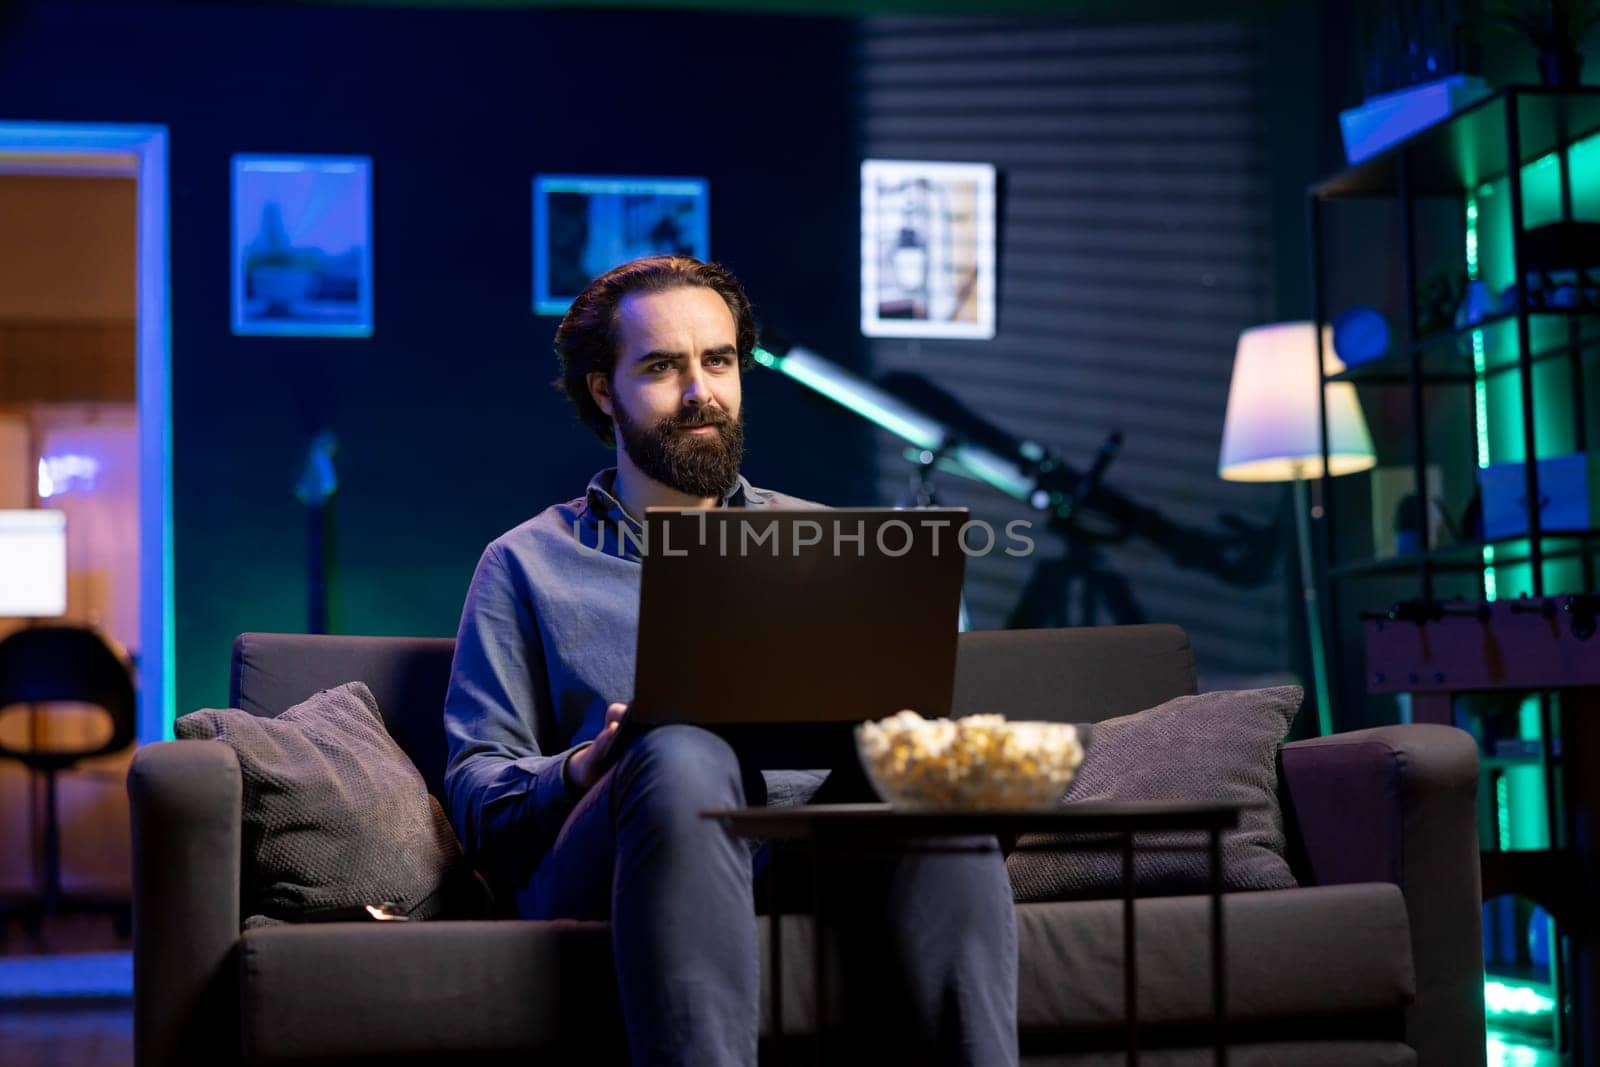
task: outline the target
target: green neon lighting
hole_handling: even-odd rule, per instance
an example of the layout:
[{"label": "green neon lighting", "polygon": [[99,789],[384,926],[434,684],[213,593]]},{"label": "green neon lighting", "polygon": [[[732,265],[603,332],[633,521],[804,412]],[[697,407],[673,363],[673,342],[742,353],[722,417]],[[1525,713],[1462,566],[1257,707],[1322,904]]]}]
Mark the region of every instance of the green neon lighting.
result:
[{"label": "green neon lighting", "polygon": [[1561,215],[1559,155],[1555,152],[1551,152],[1523,167],[1522,176],[1525,227],[1529,229],[1560,220]]},{"label": "green neon lighting", "polygon": [[[1546,801],[1545,777],[1548,771],[1541,761],[1506,767],[1501,780],[1505,787],[1509,822],[1501,824],[1509,830],[1509,848],[1522,850],[1549,848],[1549,826]],[[1522,700],[1516,712],[1518,737],[1526,741],[1538,741],[1541,737],[1541,719],[1538,695],[1530,695]]]},{"label": "green neon lighting", "polygon": [[767,350],[758,346],[753,351],[753,357],[757,363],[770,368],[774,367],[778,364],[779,360],[777,356]]},{"label": "green neon lighting", "polygon": [[1485,979],[1484,990],[1486,1012],[1491,1019],[1526,1019],[1551,1016],[1554,1012],[1555,1002],[1549,991],[1550,987],[1542,983],[1514,981],[1510,979]]},{"label": "green neon lighting", "polygon": [[1502,851],[1509,851],[1512,847],[1512,840],[1510,824],[1509,788],[1507,777],[1503,773],[1495,778],[1494,788],[1495,792],[1496,822],[1498,848]]},{"label": "green neon lighting", "polygon": [[[1490,465],[1485,341],[1483,331],[1474,329],[1471,336],[1474,372],[1474,403],[1477,465],[1482,470]],[[1466,253],[1468,277],[1474,280],[1479,279],[1479,212],[1477,194],[1471,194],[1466,199]],[[1494,548],[1486,546],[1482,549],[1483,583],[1486,601],[1495,601],[1498,596],[1498,582],[1494,564]]]},{"label": "green neon lighting", "polygon": [[1547,1049],[1547,1045],[1540,1043],[1533,1044],[1508,1038],[1491,1032],[1487,1037],[1486,1048],[1486,1067],[1544,1067],[1551,1063],[1558,1062]]},{"label": "green neon lighting", "polygon": [[1571,170],[1571,187],[1573,203],[1573,214],[1575,218],[1593,220],[1600,216],[1600,134],[1583,139],[1569,149],[1569,162]]},{"label": "green neon lighting", "polygon": [[1510,848],[1516,850],[1536,850],[1549,847],[1548,826],[1545,814],[1545,767],[1540,763],[1531,763],[1524,766],[1508,767],[1502,779],[1506,784],[1507,800],[1510,816],[1509,830]]},{"label": "green neon lighting", "polygon": [[1466,248],[1468,279],[1477,279],[1479,275],[1478,250],[1478,208],[1476,195],[1469,195],[1466,202]]},{"label": "green neon lighting", "polygon": [[1527,740],[1537,740],[1542,737],[1541,720],[1539,700],[1537,696],[1530,695],[1524,698],[1517,708],[1519,736]]}]

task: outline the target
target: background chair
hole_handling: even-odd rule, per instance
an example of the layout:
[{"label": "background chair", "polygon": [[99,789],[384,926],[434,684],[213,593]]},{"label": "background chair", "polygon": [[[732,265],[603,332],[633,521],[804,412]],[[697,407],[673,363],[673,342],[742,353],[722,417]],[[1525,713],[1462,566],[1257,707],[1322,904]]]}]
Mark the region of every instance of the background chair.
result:
[{"label": "background chair", "polygon": [[46,783],[42,891],[33,917],[58,911],[62,905],[59,814],[57,804],[57,775],[81,761],[127,748],[135,739],[135,692],[128,667],[94,630],[71,625],[49,625],[20,630],[0,641],[0,711],[16,705],[70,702],[97,707],[109,719],[110,734],[103,742],[19,748],[0,737],[0,756],[16,759],[34,772],[42,772]]}]

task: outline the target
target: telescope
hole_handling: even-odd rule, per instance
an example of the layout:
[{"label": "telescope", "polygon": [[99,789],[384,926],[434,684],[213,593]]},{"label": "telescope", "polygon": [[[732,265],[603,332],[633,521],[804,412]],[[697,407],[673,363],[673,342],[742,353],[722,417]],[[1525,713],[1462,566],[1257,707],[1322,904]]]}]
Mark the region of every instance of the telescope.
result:
[{"label": "telescope", "polygon": [[[754,349],[754,360],[837,403],[908,443],[906,457],[925,471],[937,469],[979,481],[1047,516],[1050,526],[1069,539],[1112,543],[1140,536],[1162,550],[1181,566],[1204,570],[1240,587],[1259,584],[1272,572],[1278,543],[1277,525],[1260,526],[1228,513],[1219,514],[1220,531],[1183,526],[1103,484],[1104,475],[1121,447],[1122,434],[1110,432],[1087,471],[1080,470],[1040,443],[1015,437],[967,408],[956,398],[919,374],[898,373],[874,383],[801,345],[771,344]],[[1093,525],[1082,521],[1086,515],[1096,516]]]}]

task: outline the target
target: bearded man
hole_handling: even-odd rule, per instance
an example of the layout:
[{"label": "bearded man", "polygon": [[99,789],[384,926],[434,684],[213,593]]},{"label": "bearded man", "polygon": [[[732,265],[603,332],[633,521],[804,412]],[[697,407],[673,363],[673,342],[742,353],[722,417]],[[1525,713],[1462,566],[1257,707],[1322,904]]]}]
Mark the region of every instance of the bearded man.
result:
[{"label": "bearded man", "polygon": [[[691,725],[668,725],[646,730],[612,753],[633,689],[643,515],[650,506],[780,508],[816,506],[753,486],[738,473],[743,447],[741,372],[751,365],[757,336],[749,302],[735,278],[717,266],[682,257],[653,257],[628,263],[595,279],[575,301],[555,334],[562,385],[586,426],[617,449],[617,466],[594,475],[582,497],[550,507],[491,543],[482,556],[466,598],[445,710],[449,755],[445,784],[451,818],[470,855],[501,885],[514,886],[518,914],[531,919],[610,919],[621,1013],[634,1063],[751,1066],[757,1059],[760,977],[752,880],[763,856],[701,813],[709,809],[831,798],[821,774],[752,771],[719,736]],[[847,903],[844,941],[857,950],[846,962],[844,1061],[894,1054],[919,1062],[1015,1064],[1016,940],[1010,888],[993,840],[958,851],[909,854],[851,874],[834,892]]]}]

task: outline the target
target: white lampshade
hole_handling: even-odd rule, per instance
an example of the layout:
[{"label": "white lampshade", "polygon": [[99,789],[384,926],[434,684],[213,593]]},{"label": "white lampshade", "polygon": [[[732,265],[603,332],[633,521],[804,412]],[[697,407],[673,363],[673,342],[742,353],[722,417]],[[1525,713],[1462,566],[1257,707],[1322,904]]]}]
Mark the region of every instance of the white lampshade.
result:
[{"label": "white lampshade", "polygon": [[[1228,399],[1218,473],[1226,480],[1259,482],[1323,477],[1314,326],[1309,322],[1289,322],[1254,327],[1240,334]],[[1372,442],[1353,384],[1335,383],[1327,386],[1327,414],[1329,421],[1329,473],[1334,476],[1370,469],[1377,462]],[[1330,375],[1344,369],[1332,350],[1330,330],[1324,326],[1324,365]]]}]

